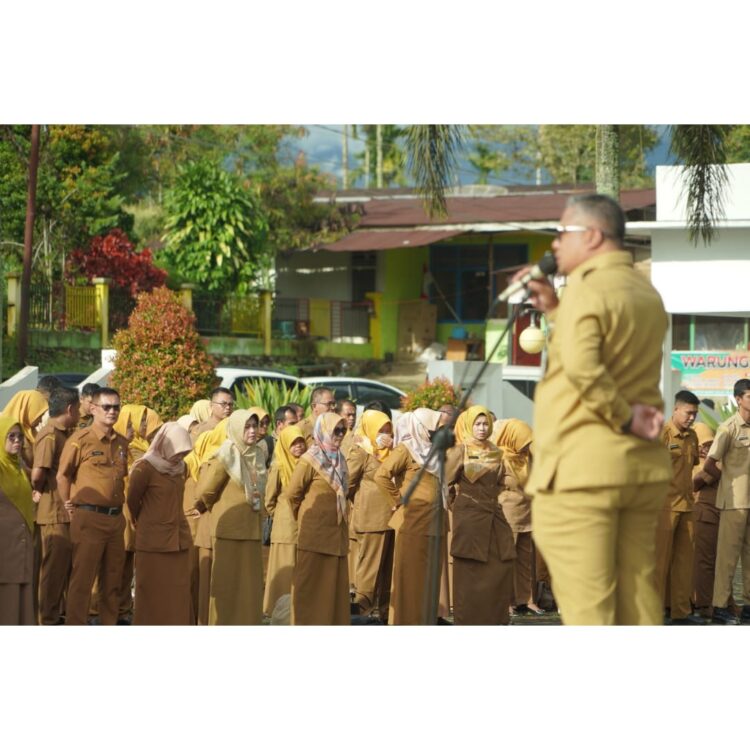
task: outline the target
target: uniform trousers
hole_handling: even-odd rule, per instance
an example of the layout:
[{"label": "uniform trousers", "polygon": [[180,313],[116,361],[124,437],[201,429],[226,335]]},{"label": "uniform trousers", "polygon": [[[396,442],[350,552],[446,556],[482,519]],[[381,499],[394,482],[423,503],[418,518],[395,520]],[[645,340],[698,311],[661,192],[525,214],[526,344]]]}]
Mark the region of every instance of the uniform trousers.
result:
[{"label": "uniform trousers", "polygon": [[121,579],[119,587],[119,595],[118,616],[122,619],[126,618],[133,613],[133,597],[132,590],[135,571],[135,551],[126,549]]},{"label": "uniform trousers", "polygon": [[662,509],[659,516],[656,535],[656,583],[660,598],[665,607],[669,607],[672,619],[685,619],[691,612],[691,603],[694,551],[694,511],[673,511],[669,509]]},{"label": "uniform trousers", "polygon": [[70,574],[72,555],[72,548],[69,523],[40,524],[41,544],[41,563],[39,587],[39,604],[40,624],[45,625],[54,625],[58,623],[64,611],[64,597]]},{"label": "uniform trousers", "polygon": [[297,549],[297,561],[294,570],[291,595],[292,602],[291,625],[347,625],[351,623],[349,592],[348,556],[329,555]]},{"label": "uniform trousers", "polygon": [[514,590],[513,605],[528,605],[533,603],[532,586],[532,558],[534,553],[531,532],[513,532],[516,557],[513,564],[514,570]]},{"label": "uniform trousers", "polygon": [[198,547],[199,587],[197,621],[197,625],[209,625],[209,619],[210,591],[211,583],[211,575],[213,560],[213,550],[209,548]]},{"label": "uniform trousers", "polygon": [[564,623],[572,625],[637,624],[662,624],[663,608],[654,583],[655,565],[655,540],[658,515],[666,499],[668,483],[660,482],[623,487],[607,487],[567,491],[555,490],[537,492],[532,505],[534,537],[548,565],[554,585],[554,592]]},{"label": "uniform trousers", "polygon": [[384,531],[364,532],[360,534],[359,551],[354,579],[355,603],[359,605],[363,614],[370,614],[377,605],[382,615],[387,613],[393,556],[393,530],[389,529]]},{"label": "uniform trousers", "polygon": [[72,517],[70,527],[72,547],[72,568],[66,604],[66,625],[86,625],[93,583],[99,573],[99,618],[102,625],[114,625],[118,619],[119,601],[119,592],[125,558],[124,539],[123,535],[125,522],[122,514],[111,516],[77,508]]},{"label": "uniform trousers", "polygon": [[746,605],[750,605],[750,523],[750,509],[721,509],[720,516],[717,545],[715,575],[713,594],[713,607],[727,607],[732,593],[732,584],[738,560],[742,560],[743,592],[743,600]]},{"label": "uniform trousers", "polygon": [[696,518],[694,522],[694,538],[695,546],[693,570],[693,601],[696,609],[705,611],[712,607],[718,533],[719,521],[702,514],[696,505]]}]

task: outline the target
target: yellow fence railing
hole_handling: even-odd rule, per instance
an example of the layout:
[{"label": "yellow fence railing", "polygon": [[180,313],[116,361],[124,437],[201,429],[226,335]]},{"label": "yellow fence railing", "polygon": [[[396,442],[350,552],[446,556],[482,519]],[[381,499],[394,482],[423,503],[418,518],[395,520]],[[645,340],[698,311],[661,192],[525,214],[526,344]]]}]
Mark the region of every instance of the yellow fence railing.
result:
[{"label": "yellow fence railing", "polygon": [[257,296],[244,296],[240,297],[230,297],[227,303],[230,319],[230,331],[234,334],[252,334],[260,336],[262,331],[261,308],[260,298]]},{"label": "yellow fence railing", "polygon": [[100,326],[96,293],[96,288],[92,286],[83,287],[65,286],[65,312],[66,324],[71,327],[90,328],[94,329]]}]

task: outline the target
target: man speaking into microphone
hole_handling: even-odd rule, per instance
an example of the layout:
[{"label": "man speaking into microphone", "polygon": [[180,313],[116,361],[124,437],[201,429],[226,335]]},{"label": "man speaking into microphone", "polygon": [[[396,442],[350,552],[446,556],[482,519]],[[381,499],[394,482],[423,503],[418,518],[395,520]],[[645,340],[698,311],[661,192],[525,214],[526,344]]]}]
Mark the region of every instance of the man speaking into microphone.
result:
[{"label": "man speaking into microphone", "polygon": [[563,622],[572,625],[623,624],[662,624],[663,608],[655,586],[655,544],[658,513],[663,506],[671,477],[669,454],[657,440],[663,423],[663,403],[659,387],[663,339],[667,328],[667,317],[659,294],[634,266],[631,254],[624,249],[625,217],[619,205],[606,195],[576,195],[567,202],[552,247],[559,272],[567,277],[567,286],[559,301],[547,279],[527,281],[532,304],[547,316],[550,329],[547,371],[536,389],[534,427],[534,464],[525,490],[533,496],[532,509],[535,540],[548,565]]}]

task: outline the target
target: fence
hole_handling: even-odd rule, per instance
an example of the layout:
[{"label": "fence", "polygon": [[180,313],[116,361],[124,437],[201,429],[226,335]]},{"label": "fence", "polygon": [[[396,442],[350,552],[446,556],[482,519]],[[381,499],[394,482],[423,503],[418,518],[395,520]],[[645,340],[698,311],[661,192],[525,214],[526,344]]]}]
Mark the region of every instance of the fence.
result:
[{"label": "fence", "polygon": [[300,298],[276,298],[273,307],[273,325],[277,335],[282,338],[302,337],[307,335],[329,339],[334,341],[347,340],[356,343],[370,341],[370,319],[373,313],[372,302],[352,302],[331,300]]},{"label": "fence", "polygon": [[205,336],[240,335],[255,336],[260,337],[262,333],[261,316],[261,303],[259,295],[245,294],[232,294],[224,296],[218,293],[193,291],[192,300],[193,311],[196,317],[196,327],[199,333]]},{"label": "fence", "polygon": [[51,284],[40,282],[31,284],[29,302],[29,327],[33,329],[64,330],[66,326],[67,312],[65,302],[65,292],[63,282],[56,282]]}]

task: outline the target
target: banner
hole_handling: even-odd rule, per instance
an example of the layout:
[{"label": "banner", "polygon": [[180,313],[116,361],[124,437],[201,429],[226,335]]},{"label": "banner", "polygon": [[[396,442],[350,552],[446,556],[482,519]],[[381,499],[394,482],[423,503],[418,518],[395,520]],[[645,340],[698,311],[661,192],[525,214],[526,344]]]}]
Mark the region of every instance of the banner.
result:
[{"label": "banner", "polygon": [[671,365],[673,370],[678,370],[681,374],[681,387],[694,392],[698,397],[711,396],[726,396],[732,394],[734,384],[737,380],[750,377],[750,351],[740,350],[738,351],[673,351],[671,355]]}]

